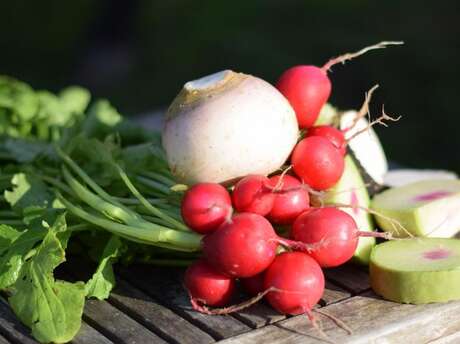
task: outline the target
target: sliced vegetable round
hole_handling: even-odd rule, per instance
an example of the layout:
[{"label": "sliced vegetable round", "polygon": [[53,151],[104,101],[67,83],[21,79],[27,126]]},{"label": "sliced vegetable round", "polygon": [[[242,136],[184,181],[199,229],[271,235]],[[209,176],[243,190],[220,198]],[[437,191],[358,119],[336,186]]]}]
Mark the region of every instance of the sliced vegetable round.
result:
[{"label": "sliced vegetable round", "polygon": [[421,304],[435,302],[444,302],[460,299],[460,244],[460,240],[456,239],[434,238],[414,238],[402,240],[390,241],[376,246],[372,251],[370,263],[370,273],[371,285],[376,293],[389,300],[402,303]]}]

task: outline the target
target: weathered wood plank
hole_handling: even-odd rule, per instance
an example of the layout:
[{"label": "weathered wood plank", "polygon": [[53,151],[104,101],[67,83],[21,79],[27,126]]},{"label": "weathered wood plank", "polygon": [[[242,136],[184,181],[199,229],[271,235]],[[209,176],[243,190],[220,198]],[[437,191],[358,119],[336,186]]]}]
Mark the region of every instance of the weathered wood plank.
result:
[{"label": "weathered wood plank", "polygon": [[333,283],[326,281],[325,290],[323,295],[320,301],[320,306],[325,306],[345,299],[351,297],[351,293],[338,286]]},{"label": "weathered wood plank", "polygon": [[84,316],[85,319],[88,323],[114,342],[118,342],[130,344],[159,343],[167,343],[163,339],[158,336],[108,303],[104,301],[88,300],[85,305]]},{"label": "weathered wood plank", "polygon": [[[440,304],[418,305],[404,305],[382,300],[369,293],[366,295],[353,297],[321,309],[345,322],[353,331],[352,335],[348,334],[328,318],[320,314],[316,315],[319,325],[332,342],[341,343],[399,343],[403,342],[410,343],[423,343],[457,332],[460,326],[460,319],[458,315],[460,308],[460,302],[455,302]],[[240,344],[249,343],[253,344],[269,342],[282,343],[324,343],[319,333],[307,320],[305,316],[297,316],[236,337],[221,342],[227,344],[236,343]]]},{"label": "weathered wood plank", "polygon": [[11,344],[7,339],[0,335],[0,344]]},{"label": "weathered wood plank", "polygon": [[278,321],[285,319],[287,316],[280,314],[268,305],[261,301],[261,302],[239,312],[233,314],[234,317],[240,320],[249,326],[253,328],[259,328]]},{"label": "weathered wood plank", "polygon": [[456,344],[460,343],[460,332],[456,332],[449,335],[445,335],[440,338],[435,339],[426,343],[427,344]]},{"label": "weathered wood plank", "polygon": [[[259,303],[244,310],[234,314],[234,316],[253,328],[259,328],[282,320],[286,318],[286,316],[278,313],[267,304],[263,302],[259,302]],[[345,299],[351,297],[350,293],[330,282],[326,281],[326,288],[323,296],[319,303],[318,307],[328,305]]]},{"label": "weathered wood plank", "polygon": [[182,270],[169,268],[164,269],[148,266],[134,265],[127,268],[118,267],[117,273],[133,285],[158,301],[171,308],[181,316],[185,318],[217,339],[231,337],[249,331],[250,327],[233,317],[229,316],[207,316],[195,311],[191,308],[189,298],[182,285],[181,280],[181,276]]},{"label": "weathered wood plank", "polygon": [[346,264],[335,268],[329,269],[325,269],[324,272],[327,279],[331,281],[335,284],[349,291],[354,294],[358,294],[370,289],[369,276],[366,268],[364,267],[352,264]]},{"label": "weathered wood plank", "polygon": [[[172,343],[211,343],[216,341],[211,336],[178,315],[171,310],[158,303],[142,291],[134,287],[124,280],[117,278],[117,283],[115,288],[110,295],[109,302],[117,308],[161,337]],[[88,279],[95,267],[90,264],[76,264],[71,261],[68,265],[70,271],[66,271],[66,275],[70,275],[74,279]]]},{"label": "weathered wood plank", "polygon": [[81,327],[80,330],[77,335],[72,341],[73,344],[112,344],[113,342],[90,326],[84,322],[83,322]]},{"label": "weathered wood plank", "polygon": [[5,300],[0,297],[0,332],[10,341],[14,343],[27,344],[37,344],[37,342],[32,338],[30,334],[30,330],[23,325],[17,318],[9,307]]},{"label": "weathered wood plank", "polygon": [[169,309],[153,301],[149,296],[128,284],[126,281],[118,279],[117,286],[110,296],[110,302],[117,307],[140,323],[167,340],[168,342],[186,344],[203,343],[203,344],[215,342],[213,338],[205,332],[196,327]]}]

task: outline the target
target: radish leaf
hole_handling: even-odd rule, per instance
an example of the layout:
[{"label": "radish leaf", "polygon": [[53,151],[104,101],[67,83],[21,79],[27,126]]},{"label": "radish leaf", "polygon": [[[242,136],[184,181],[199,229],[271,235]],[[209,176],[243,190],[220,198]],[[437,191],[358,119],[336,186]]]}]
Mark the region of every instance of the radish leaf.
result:
[{"label": "radish leaf", "polygon": [[81,325],[81,319],[85,297],[85,291],[83,282],[72,283],[54,280],[53,270],[65,260],[65,249],[70,233],[66,231],[66,225],[64,215],[60,215],[53,226],[49,228],[47,233],[40,246],[35,249],[35,254],[25,262],[20,272],[19,277],[13,287],[13,295],[9,298],[9,302],[16,315],[28,326],[32,329],[32,334],[39,342],[52,342],[63,343],[71,340],[78,331]]}]

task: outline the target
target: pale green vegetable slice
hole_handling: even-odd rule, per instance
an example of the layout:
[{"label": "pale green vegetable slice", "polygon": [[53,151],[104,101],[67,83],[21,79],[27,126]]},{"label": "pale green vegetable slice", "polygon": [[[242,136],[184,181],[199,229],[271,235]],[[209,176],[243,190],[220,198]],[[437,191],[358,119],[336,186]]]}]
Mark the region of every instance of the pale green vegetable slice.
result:
[{"label": "pale green vegetable slice", "polygon": [[[401,223],[404,228],[414,236],[441,237],[451,237],[458,233],[460,229],[460,180],[425,180],[400,187],[389,189],[375,196],[372,202],[372,208],[377,212],[389,218],[396,220]],[[403,237],[408,235],[405,231],[383,217],[377,215],[376,220],[380,228],[385,231],[391,232],[397,236]]]},{"label": "pale green vegetable slice", "polygon": [[418,304],[437,302],[444,302],[460,299],[460,239],[434,238],[411,238],[413,239],[394,240],[375,246],[371,254],[370,267],[370,279],[373,290],[384,298],[396,302]]}]

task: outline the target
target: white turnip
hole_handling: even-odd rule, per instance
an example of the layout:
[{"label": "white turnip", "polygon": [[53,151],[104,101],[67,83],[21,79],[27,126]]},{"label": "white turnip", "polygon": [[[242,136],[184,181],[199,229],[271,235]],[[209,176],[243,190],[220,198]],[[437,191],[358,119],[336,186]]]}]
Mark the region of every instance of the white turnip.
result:
[{"label": "white turnip", "polygon": [[290,104],[277,89],[262,79],[241,73],[225,70],[197,80],[186,83],[169,108],[162,134],[162,141],[171,170],[179,181],[189,184],[201,182],[215,182],[219,183],[232,181],[250,174],[267,175],[277,170],[286,161],[298,138],[298,126],[296,116]]}]

